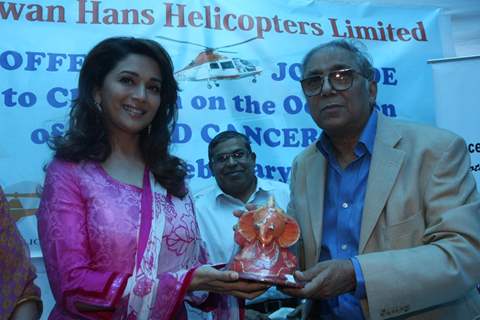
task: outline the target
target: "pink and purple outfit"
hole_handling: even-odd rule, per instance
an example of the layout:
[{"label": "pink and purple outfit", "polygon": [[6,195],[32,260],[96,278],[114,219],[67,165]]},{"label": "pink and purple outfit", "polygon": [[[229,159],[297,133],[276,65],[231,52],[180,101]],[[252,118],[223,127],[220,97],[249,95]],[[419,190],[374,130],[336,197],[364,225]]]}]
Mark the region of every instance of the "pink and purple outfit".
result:
[{"label": "pink and purple outfit", "polygon": [[[206,301],[211,302],[215,296],[202,292],[186,293],[195,268],[207,262],[207,254],[200,239],[191,199],[188,194],[183,200],[170,195],[161,186],[152,186],[152,192],[146,192],[145,181],[153,179],[144,178],[144,189],[123,183],[109,176],[99,163],[91,162],[72,163],[55,159],[48,167],[39,213],[39,233],[50,284],[57,303],[48,319],[186,319],[184,301],[199,306]],[[80,312],[76,306],[78,302],[96,306],[115,308],[113,312]],[[128,296],[124,295],[127,279],[132,275],[136,282]],[[145,215],[144,204],[149,200],[151,204]],[[147,296],[150,302],[142,306],[140,301]]]}]

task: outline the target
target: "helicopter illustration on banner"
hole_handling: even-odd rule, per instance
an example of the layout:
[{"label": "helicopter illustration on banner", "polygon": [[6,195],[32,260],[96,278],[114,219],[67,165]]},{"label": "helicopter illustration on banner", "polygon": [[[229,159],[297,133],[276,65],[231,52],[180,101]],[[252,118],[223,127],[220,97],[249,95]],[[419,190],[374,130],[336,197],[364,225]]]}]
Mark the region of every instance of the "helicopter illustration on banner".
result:
[{"label": "helicopter illustration on banner", "polygon": [[264,70],[248,60],[235,57],[230,57],[219,54],[222,53],[237,53],[232,51],[219,50],[226,48],[240,45],[257,39],[257,37],[251,38],[247,40],[232,44],[214,48],[188,41],[178,40],[162,36],[156,37],[167,40],[206,48],[198,54],[196,58],[186,66],[180,70],[175,72],[175,76],[178,81],[207,81],[207,88],[211,89],[214,86],[219,87],[219,80],[231,80],[249,77],[252,77],[252,82],[257,83],[257,76]]}]

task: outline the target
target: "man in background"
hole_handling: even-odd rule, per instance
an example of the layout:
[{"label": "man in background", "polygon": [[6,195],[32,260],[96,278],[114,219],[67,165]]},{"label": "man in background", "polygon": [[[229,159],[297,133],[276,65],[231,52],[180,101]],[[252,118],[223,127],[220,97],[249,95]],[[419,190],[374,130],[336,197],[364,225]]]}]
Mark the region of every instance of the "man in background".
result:
[{"label": "man in background", "polygon": [[[228,263],[235,253],[235,247],[233,226],[238,223],[238,218],[233,215],[233,211],[244,210],[247,204],[254,204],[260,206],[266,205],[269,196],[273,195],[276,202],[276,206],[285,210],[289,200],[289,189],[287,184],[276,181],[261,179],[255,176],[256,155],[252,150],[248,138],[243,134],[233,131],[224,131],[215,136],[209,144],[208,148],[209,166],[215,179],[216,183],[197,193],[194,197],[197,220],[199,224],[201,236],[206,243],[212,263]],[[286,296],[273,287],[256,299],[246,302],[246,319],[267,319],[267,315],[282,307],[296,307],[297,299]]]}]

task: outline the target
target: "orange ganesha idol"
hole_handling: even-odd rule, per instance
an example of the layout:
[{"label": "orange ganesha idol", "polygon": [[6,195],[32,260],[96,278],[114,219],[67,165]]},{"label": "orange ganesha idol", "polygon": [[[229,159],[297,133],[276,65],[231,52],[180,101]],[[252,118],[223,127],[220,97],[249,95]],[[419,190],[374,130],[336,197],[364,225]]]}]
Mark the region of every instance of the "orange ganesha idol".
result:
[{"label": "orange ganesha idol", "polygon": [[235,231],[235,240],[240,247],[240,251],[236,254],[230,264],[229,269],[238,272],[241,278],[245,279],[268,282],[289,286],[298,286],[293,277],[293,273],[296,269],[297,265],[297,258],[290,252],[288,248],[297,242],[300,236],[300,231],[299,226],[295,220],[285,214],[283,210],[275,207],[275,201],[270,195],[267,205],[246,213],[240,218]]}]

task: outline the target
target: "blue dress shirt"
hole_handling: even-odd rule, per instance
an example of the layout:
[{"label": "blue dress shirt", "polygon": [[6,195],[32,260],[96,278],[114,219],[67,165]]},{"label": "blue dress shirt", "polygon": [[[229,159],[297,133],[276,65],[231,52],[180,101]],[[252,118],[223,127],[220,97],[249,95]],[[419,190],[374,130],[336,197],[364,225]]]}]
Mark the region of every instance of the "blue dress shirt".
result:
[{"label": "blue dress shirt", "polygon": [[354,266],[357,283],[355,292],[345,294],[321,302],[322,313],[335,319],[346,319],[351,320],[364,319],[360,305],[359,300],[365,297],[365,286],[362,272],[357,258],[361,224],[369,170],[376,131],[378,113],[373,110],[357,144],[354,149],[356,159],[349,164],[345,169],[341,168],[335,156],[332,144],[328,136],[323,131],[316,146],[328,161],[324,205],[322,235],[322,243],[319,261],[334,259],[350,259]]}]

